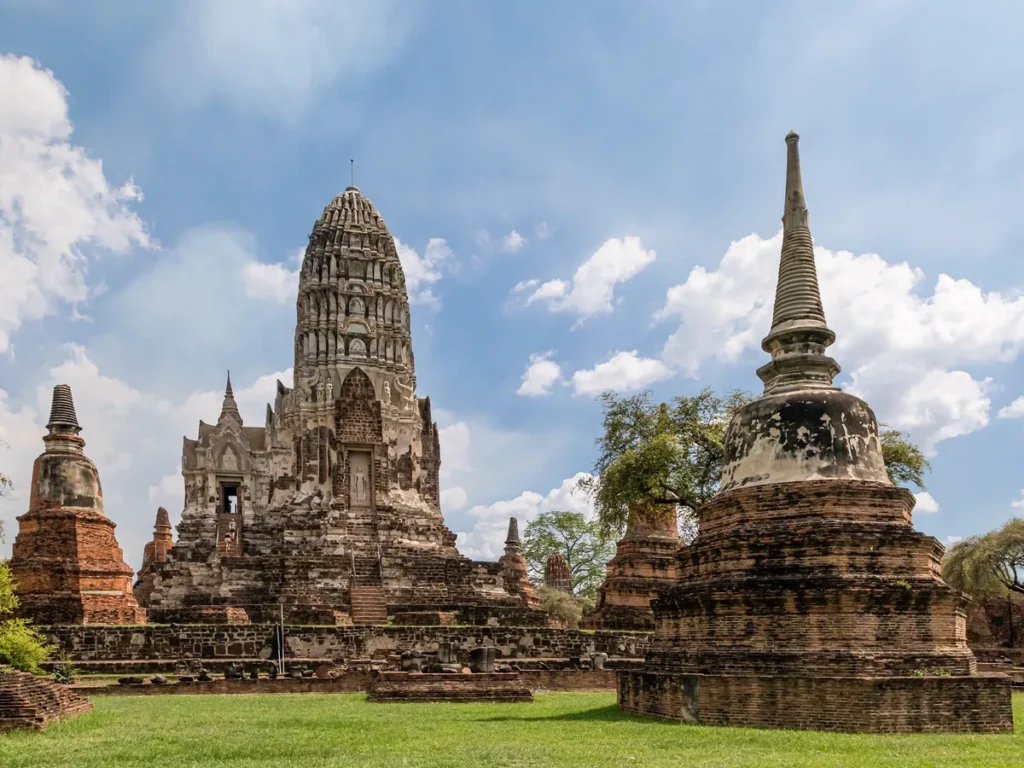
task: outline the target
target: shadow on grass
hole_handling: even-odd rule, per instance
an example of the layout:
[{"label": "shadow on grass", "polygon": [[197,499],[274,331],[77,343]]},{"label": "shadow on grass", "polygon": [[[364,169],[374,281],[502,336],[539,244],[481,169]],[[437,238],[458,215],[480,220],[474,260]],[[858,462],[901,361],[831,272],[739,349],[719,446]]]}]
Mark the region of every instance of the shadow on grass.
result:
[{"label": "shadow on grass", "polygon": [[648,723],[659,723],[667,725],[678,725],[669,721],[653,718],[647,718],[621,711],[616,704],[577,712],[556,714],[541,716],[508,716],[475,718],[475,722],[503,722],[526,721],[586,721],[609,722],[634,721]]}]

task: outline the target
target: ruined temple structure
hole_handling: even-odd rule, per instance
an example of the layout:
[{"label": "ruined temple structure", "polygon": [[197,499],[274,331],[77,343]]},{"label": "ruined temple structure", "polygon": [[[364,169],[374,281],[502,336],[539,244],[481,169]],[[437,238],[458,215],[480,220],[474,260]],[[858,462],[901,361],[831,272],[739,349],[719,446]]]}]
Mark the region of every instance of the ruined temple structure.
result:
[{"label": "ruined temple structure", "polygon": [[650,604],[662,588],[673,585],[676,578],[676,552],[679,542],[676,519],[676,501],[663,501],[634,506],[630,511],[625,535],[617,544],[615,557],[607,564],[606,578],[599,589],[594,610],[584,616],[582,626],[586,629],[649,630],[654,629],[654,614]]},{"label": "ruined temple structure", "polygon": [[516,597],[528,608],[536,608],[540,605],[533,586],[529,579],[527,562],[521,551],[521,541],[519,535],[517,518],[511,516],[506,538],[504,553],[498,562],[502,570],[504,588],[507,593]]},{"label": "ruined temple structure", "polygon": [[18,729],[40,730],[54,723],[72,718],[93,710],[92,704],[69,688],[38,676],[0,666],[0,732]]},{"label": "ruined temple structure", "polygon": [[173,537],[173,531],[170,521],[168,511],[163,507],[158,507],[154,528],[153,539],[145,545],[142,566],[134,590],[135,598],[144,605],[148,602],[149,593],[147,587],[151,584],[150,573],[156,564],[165,562],[169,551],[174,546]]},{"label": "ruined temple structure", "polygon": [[132,594],[132,569],[125,562],[114,533],[115,525],[104,513],[102,492],[97,468],[83,452],[84,445],[69,385],[54,386],[51,411],[44,442],[45,449],[33,465],[28,513],[18,517],[18,531],[9,565],[16,584],[20,615],[40,624],[140,624],[146,621],[145,611],[140,608]]},{"label": "ruined temple structure", "polygon": [[1009,679],[1002,675],[980,675],[966,640],[966,597],[941,580],[942,544],[912,528],[913,494],[891,484],[884,465],[876,418],[866,403],[832,385],[840,366],[824,352],[836,337],[827,326],[820,298],[801,180],[796,133],[786,137],[788,159],[782,248],[772,327],[761,345],[772,359],[758,370],[765,392],[734,415],[725,438],[725,464],[719,492],[699,511],[700,533],[693,544],[678,551],[678,582],[653,602],[656,630],[642,671],[619,673],[619,706],[628,711],[701,724],[878,732],[950,731],[1001,732],[1013,730]]},{"label": "ruined temple structure", "polygon": [[564,592],[568,594],[572,594],[572,579],[568,564],[566,560],[562,554],[554,551],[545,563],[544,578],[544,586],[553,589]]},{"label": "ruined temple structure", "polygon": [[357,188],[351,186],[329,203],[313,227],[300,272],[294,345],[294,389],[279,382],[275,401],[261,426],[244,425],[228,379],[220,415],[215,424],[200,422],[197,439],[184,439],[182,464],[186,496],[176,543],[163,563],[155,563],[140,577],[154,621],[224,622],[277,620],[282,605],[286,621],[306,623],[380,623],[394,613],[456,612],[464,622],[510,620],[510,612],[522,615],[523,601],[505,590],[503,568],[497,563],[472,562],[457,551],[454,534],[445,526],[439,504],[440,445],[429,398],[417,398],[406,283],[393,238],[377,210]]}]

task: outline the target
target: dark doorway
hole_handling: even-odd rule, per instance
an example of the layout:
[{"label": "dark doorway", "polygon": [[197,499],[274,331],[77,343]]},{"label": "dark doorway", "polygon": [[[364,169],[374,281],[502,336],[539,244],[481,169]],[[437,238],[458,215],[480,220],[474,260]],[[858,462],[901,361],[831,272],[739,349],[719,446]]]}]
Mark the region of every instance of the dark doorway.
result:
[{"label": "dark doorway", "polygon": [[233,484],[225,484],[221,486],[221,514],[238,514],[239,510],[239,499],[238,486]]}]

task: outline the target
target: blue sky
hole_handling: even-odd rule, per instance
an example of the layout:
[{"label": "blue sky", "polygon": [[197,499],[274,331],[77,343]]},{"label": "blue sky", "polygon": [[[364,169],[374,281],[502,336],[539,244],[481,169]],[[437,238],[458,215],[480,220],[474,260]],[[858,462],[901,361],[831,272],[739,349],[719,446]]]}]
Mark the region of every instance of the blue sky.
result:
[{"label": "blue sky", "polygon": [[12,540],[54,382],[70,382],[126,557],[137,567],[159,503],[181,512],[180,440],[217,416],[225,369],[230,368],[247,423],[259,424],[275,378],[291,366],[295,256],[324,205],[348,184],[349,158],[356,158],[356,183],[372,199],[399,240],[414,289],[413,332],[420,395],[429,395],[443,425],[445,516],[469,554],[496,557],[508,514],[526,519],[551,506],[586,509],[570,479],[592,466],[601,411],[591,393],[607,385],[629,392],[648,385],[660,399],[710,386],[756,389],[777,259],[787,131],[800,131],[805,187],[828,320],[839,337],[833,353],[845,370],[839,380],[934,453],[927,498],[918,508],[917,527],[944,540],[992,528],[1012,516],[1024,485],[1017,462],[1024,443],[1024,376],[1023,224],[1018,210],[1024,186],[1019,3],[986,2],[983,13],[949,2],[563,2],[527,3],[216,0],[160,3],[0,0],[0,291],[0,460],[20,489],[0,510]]}]

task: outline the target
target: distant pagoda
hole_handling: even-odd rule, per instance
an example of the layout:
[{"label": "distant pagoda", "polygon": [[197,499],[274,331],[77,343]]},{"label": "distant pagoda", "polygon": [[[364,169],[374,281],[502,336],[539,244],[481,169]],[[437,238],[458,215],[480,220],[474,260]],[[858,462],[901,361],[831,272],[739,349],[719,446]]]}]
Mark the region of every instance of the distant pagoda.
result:
[{"label": "distant pagoda", "polygon": [[951,731],[1012,732],[1010,680],[1002,675],[981,676],[966,640],[966,597],[941,580],[942,544],[911,527],[912,493],[892,485],[886,473],[875,416],[866,403],[832,385],[840,366],[824,353],[835,337],[824,320],[801,180],[797,134],[786,136],[788,157],[782,249],[772,328],[762,344],[772,360],[758,370],[765,392],[734,415],[725,438],[725,466],[719,493],[699,510],[700,532],[693,544],[678,551],[678,582],[653,602],[656,631],[642,671],[619,673],[619,706],[628,711],[700,724],[879,732]]}]

